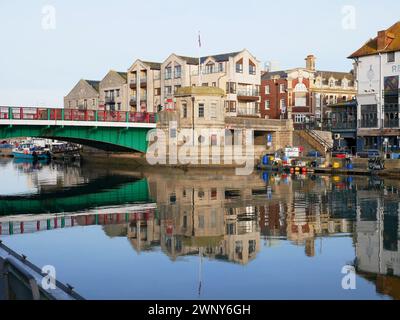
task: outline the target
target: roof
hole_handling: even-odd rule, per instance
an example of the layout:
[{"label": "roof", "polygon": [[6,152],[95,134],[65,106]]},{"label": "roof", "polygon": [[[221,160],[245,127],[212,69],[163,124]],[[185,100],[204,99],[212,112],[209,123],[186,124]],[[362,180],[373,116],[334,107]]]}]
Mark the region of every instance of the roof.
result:
[{"label": "roof", "polygon": [[214,55],[202,57],[201,59],[201,63],[204,63],[207,59],[211,57],[212,58],[217,62],[221,62],[228,61],[230,57],[234,57],[240,53],[241,52],[230,52],[232,53],[227,53]]},{"label": "roof", "polygon": [[156,70],[160,70],[161,68],[161,63],[155,62],[141,61],[145,64],[148,65],[151,69]]},{"label": "roof", "polygon": [[225,96],[225,92],[223,89],[215,87],[199,86],[189,86],[191,87],[186,87],[178,88],[175,94],[175,96],[186,96],[190,95],[217,96]]},{"label": "roof", "polygon": [[276,71],[272,72],[267,72],[262,75],[261,79],[264,80],[269,80],[278,76],[281,78],[286,78],[287,76],[287,72],[285,71]]},{"label": "roof", "polygon": [[393,35],[394,35],[394,39],[382,50],[378,50],[378,36],[374,38],[369,40],[359,49],[347,58],[354,58],[388,52],[400,51],[400,20],[392,26],[384,31]]},{"label": "roof", "polygon": [[351,72],[343,72],[329,71],[325,71],[317,70],[316,72],[316,76],[320,76],[328,79],[332,77],[336,79],[344,78],[345,77],[349,80],[354,80],[354,74]]},{"label": "roof", "polygon": [[[204,56],[200,58],[200,62],[200,63],[204,63],[207,59],[211,57],[212,58],[217,62],[221,62],[228,61],[230,57],[233,57],[239,54],[241,52],[233,52],[229,53],[226,53],[214,55]],[[178,56],[178,57],[184,60],[189,64],[194,65],[198,65],[199,63],[199,58],[197,57]]]},{"label": "roof", "polygon": [[177,55],[177,57],[178,57],[186,61],[188,64],[193,65],[198,65],[199,63],[199,58],[192,57],[182,56]]},{"label": "roof", "polygon": [[126,80],[127,80],[127,72],[117,72],[120,76]]},{"label": "roof", "polygon": [[92,80],[85,80],[84,78],[85,83],[86,82],[94,89],[98,92],[99,92],[99,87],[100,81]]}]

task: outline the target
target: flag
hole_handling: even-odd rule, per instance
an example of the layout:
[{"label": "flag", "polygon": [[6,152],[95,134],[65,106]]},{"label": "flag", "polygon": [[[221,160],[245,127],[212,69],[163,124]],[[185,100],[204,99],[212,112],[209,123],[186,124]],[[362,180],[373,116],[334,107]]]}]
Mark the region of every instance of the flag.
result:
[{"label": "flag", "polygon": [[199,31],[198,40],[200,49],[201,47],[201,35]]}]

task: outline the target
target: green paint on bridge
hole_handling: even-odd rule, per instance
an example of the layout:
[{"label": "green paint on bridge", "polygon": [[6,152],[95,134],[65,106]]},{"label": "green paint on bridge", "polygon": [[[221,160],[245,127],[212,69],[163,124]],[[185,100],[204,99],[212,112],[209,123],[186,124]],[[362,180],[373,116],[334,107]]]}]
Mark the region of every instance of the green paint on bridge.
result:
[{"label": "green paint on bridge", "polygon": [[147,151],[147,134],[152,128],[132,127],[126,127],[100,126],[96,127],[86,126],[63,126],[49,125],[51,126],[12,124],[14,125],[0,125],[0,139],[4,139],[30,137],[46,138],[77,143],[107,151],[123,152],[136,151],[144,153]]},{"label": "green paint on bridge", "polygon": [[153,202],[150,197],[147,179],[137,181],[124,184],[114,189],[100,191],[100,192],[85,194],[77,194],[72,196],[42,197],[35,199],[36,198],[13,197],[8,201],[6,197],[0,200],[0,215],[36,214],[54,213],[77,212],[102,207],[120,206],[126,204],[140,204]]}]

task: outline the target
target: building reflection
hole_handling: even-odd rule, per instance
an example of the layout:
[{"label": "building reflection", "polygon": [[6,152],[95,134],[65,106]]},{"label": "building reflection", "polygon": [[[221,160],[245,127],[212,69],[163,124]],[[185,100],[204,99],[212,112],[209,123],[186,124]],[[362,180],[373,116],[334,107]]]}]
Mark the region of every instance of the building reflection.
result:
[{"label": "building reflection", "polygon": [[378,293],[389,295],[396,299],[400,299],[400,236],[400,232],[399,217],[400,213],[399,190],[397,187],[390,187],[382,185],[378,180],[372,187],[373,191],[369,188],[359,190],[357,194],[358,205],[357,210],[356,237],[356,262],[357,272],[366,279],[376,284],[376,289]]}]

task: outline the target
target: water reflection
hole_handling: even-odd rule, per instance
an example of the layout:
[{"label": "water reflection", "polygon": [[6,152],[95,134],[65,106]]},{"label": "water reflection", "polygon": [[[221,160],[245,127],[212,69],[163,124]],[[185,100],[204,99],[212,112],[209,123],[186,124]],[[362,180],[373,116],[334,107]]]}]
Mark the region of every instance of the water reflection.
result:
[{"label": "water reflection", "polygon": [[[304,256],[311,260],[322,253],[325,248],[317,243],[323,239],[351,238],[355,249],[353,260],[348,262],[355,265],[358,275],[376,286],[377,293],[400,299],[399,204],[399,181],[385,181],[375,178],[364,178],[268,174],[243,177],[212,172],[191,174],[176,172],[172,173],[154,172],[130,173],[129,180],[134,176],[135,180],[112,184],[111,176],[119,180],[124,174],[120,171],[108,172],[75,168],[71,176],[77,175],[73,181],[65,179],[57,186],[63,189],[65,185],[80,185],[82,181],[99,181],[111,194],[101,208],[86,207],[85,202],[81,202],[80,213],[66,213],[55,210],[32,216],[13,216],[16,212],[11,212],[0,218],[0,232],[2,236],[42,232],[63,228],[71,228],[94,225],[102,226],[104,233],[111,238],[125,237],[137,253],[156,252],[159,248],[173,262],[189,257],[198,256],[203,259],[247,266],[256,260],[263,248],[274,248],[283,241],[289,241],[293,247],[304,247]],[[134,190],[125,187],[139,182],[140,187]],[[46,188],[38,195],[46,198]],[[138,193],[146,197],[136,201]],[[96,188],[90,194],[100,193]],[[40,186],[40,179],[34,183]]]}]

